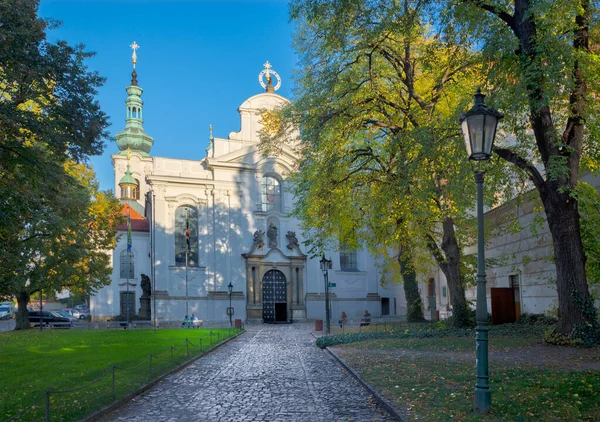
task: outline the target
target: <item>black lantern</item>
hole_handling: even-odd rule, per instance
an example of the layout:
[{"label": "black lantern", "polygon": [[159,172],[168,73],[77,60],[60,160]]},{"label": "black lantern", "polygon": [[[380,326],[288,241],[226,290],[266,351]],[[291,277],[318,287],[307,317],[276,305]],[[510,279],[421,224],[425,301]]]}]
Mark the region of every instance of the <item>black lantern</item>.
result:
[{"label": "black lantern", "polygon": [[472,108],[465,113],[461,113],[460,122],[467,151],[470,160],[488,160],[491,156],[498,121],[503,118],[503,115],[494,109],[485,105],[484,101],[485,95],[482,94],[479,87],[474,97],[474,104]]},{"label": "black lantern", "polygon": [[332,267],[332,261],[325,258],[324,253],[320,262],[320,267],[324,275],[325,274],[326,274],[328,269],[331,269]]},{"label": "black lantern", "polygon": [[228,287],[228,291],[231,296],[233,290],[233,286],[231,282],[230,282],[227,287]]}]

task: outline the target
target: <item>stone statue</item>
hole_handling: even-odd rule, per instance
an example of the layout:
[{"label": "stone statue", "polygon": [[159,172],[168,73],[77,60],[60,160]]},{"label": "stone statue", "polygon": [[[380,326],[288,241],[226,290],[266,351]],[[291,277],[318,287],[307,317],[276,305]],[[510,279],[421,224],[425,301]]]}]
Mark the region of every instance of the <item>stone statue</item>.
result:
[{"label": "stone statue", "polygon": [[258,230],[254,232],[253,239],[253,245],[252,250],[256,249],[257,248],[263,248],[264,246],[264,242],[263,238],[264,234],[264,231],[260,230]]},{"label": "stone statue", "polygon": [[145,320],[151,320],[151,282],[149,277],[145,274],[141,274],[141,281],[140,285],[142,289],[142,294],[139,300],[140,301],[139,318]]},{"label": "stone statue", "polygon": [[150,280],[148,276],[144,274],[141,274],[141,280],[142,296],[140,297],[150,297],[151,295],[151,284]]},{"label": "stone statue", "polygon": [[268,243],[269,248],[276,248],[278,245],[277,238],[277,234],[278,230],[275,224],[271,223],[267,231],[267,236],[269,240],[269,245]]},{"label": "stone statue", "polygon": [[296,235],[296,233],[292,231],[288,231],[286,235],[287,241],[288,241],[287,248],[291,250],[292,250],[299,247],[299,244]]}]

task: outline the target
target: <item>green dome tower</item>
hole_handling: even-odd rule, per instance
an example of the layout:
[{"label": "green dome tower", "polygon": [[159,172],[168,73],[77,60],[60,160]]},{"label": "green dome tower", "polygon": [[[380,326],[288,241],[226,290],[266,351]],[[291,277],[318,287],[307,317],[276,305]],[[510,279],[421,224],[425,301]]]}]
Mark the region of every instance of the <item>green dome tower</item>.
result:
[{"label": "green dome tower", "polygon": [[144,156],[148,156],[154,142],[153,138],[144,131],[143,126],[143,102],[141,98],[143,91],[138,85],[137,79],[136,66],[137,58],[136,51],[140,46],[134,41],[131,47],[133,50],[132,60],[133,68],[131,85],[126,88],[128,95],[126,102],[126,125],[123,131],[117,133],[115,137],[118,146],[120,150],[119,154],[126,155],[129,148],[132,152],[137,152]]}]

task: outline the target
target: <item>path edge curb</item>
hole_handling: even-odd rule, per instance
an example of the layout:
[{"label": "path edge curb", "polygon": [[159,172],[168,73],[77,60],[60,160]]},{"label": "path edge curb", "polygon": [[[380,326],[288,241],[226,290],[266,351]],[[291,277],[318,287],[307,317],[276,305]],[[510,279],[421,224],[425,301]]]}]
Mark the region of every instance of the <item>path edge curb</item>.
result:
[{"label": "path edge curb", "polygon": [[173,374],[183,369],[203,357],[208,355],[222,346],[235,339],[245,333],[247,332],[244,330],[219,344],[207,351],[183,363],[148,383],[126,396],[116,401],[83,419],[81,419],[81,422],[95,422],[108,415],[134,398],[140,395],[154,386],[168,376]]},{"label": "path edge curb", "polygon": [[[387,400],[376,391],[370,384],[365,381],[340,357],[333,351],[326,347],[325,346],[325,350],[363,386],[377,401],[389,414],[397,419],[402,422],[408,422],[408,415],[401,415],[397,409]],[[312,332],[313,338],[317,338]]]}]

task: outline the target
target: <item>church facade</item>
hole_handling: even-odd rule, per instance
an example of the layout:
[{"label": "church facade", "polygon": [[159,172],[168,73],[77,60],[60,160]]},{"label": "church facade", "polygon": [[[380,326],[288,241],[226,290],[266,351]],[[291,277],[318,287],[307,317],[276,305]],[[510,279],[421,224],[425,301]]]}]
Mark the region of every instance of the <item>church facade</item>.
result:
[{"label": "church facade", "polygon": [[[131,85],[126,88],[126,128],[115,136],[120,151],[112,156],[115,178],[115,190],[123,205],[123,214],[128,215],[128,223],[120,227],[121,236],[113,255],[112,283],[98,291],[90,300],[94,320],[118,317],[154,319],[154,311],[158,323],[180,321],[191,313],[203,321],[228,322],[230,312],[233,319],[273,322],[287,322],[325,318],[325,284],[319,257],[311,258],[305,254],[298,220],[290,216],[295,200],[286,187],[287,176],[292,172],[297,159],[291,147],[285,147],[277,157],[264,157],[258,150],[258,133],[262,128],[261,117],[265,111],[276,109],[289,101],[277,93],[272,81],[279,76],[268,67],[261,74],[264,91],[244,101],[239,107],[241,127],[226,138],[216,138],[211,135],[205,157],[201,161],[152,156],[153,138],[144,131],[142,89],[138,86],[135,66]],[[365,250],[324,251],[332,266],[328,273],[330,286],[331,319],[337,321],[343,311],[350,318],[361,318],[367,309],[373,317],[405,314],[405,303],[401,285],[381,286],[381,274],[375,258]]]}]

